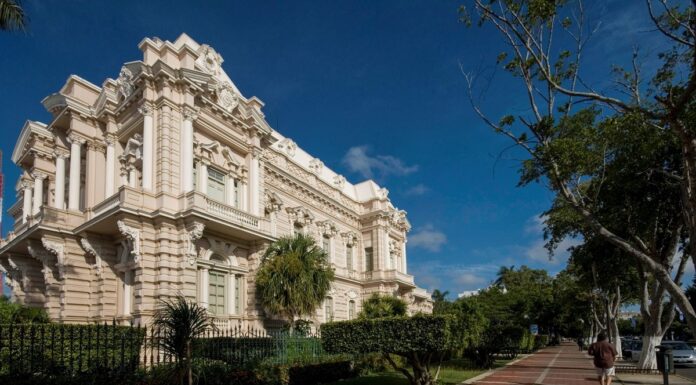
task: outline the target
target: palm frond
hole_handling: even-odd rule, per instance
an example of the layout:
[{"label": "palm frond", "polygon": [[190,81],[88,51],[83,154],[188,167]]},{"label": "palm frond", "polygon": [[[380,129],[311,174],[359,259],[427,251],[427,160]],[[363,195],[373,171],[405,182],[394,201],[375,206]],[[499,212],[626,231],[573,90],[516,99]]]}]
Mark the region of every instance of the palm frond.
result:
[{"label": "palm frond", "polygon": [[22,31],[26,30],[28,19],[18,0],[0,0],[0,30],[13,31],[18,30]]}]

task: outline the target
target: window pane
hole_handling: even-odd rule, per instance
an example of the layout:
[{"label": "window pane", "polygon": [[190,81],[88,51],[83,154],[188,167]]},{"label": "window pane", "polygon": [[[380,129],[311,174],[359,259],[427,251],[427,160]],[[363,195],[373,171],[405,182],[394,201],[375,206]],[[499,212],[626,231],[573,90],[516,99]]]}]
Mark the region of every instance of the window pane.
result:
[{"label": "window pane", "polygon": [[330,238],[325,236],[322,240],[322,247],[323,249],[326,253],[330,262],[331,259],[330,242]]},{"label": "window pane", "polygon": [[346,265],[347,269],[352,270],[353,270],[353,250],[352,245],[347,245],[346,250]]},{"label": "window pane", "polygon": [[209,299],[208,297],[209,310],[212,314],[221,315],[225,313],[225,279],[226,275],[221,273],[213,272],[209,272]]},{"label": "window pane", "polygon": [[234,314],[239,315],[241,314],[241,276],[235,276],[235,299],[234,304],[235,308],[234,310]]},{"label": "window pane", "polygon": [[369,248],[365,248],[365,257],[366,261],[365,270],[368,271],[373,271],[373,251],[371,247],[367,247]]},{"label": "window pane", "polygon": [[225,175],[221,172],[213,168],[208,167],[208,178],[207,195],[211,198],[221,202],[225,202]]},{"label": "window pane", "polygon": [[355,312],[355,303],[352,299],[350,302],[349,300],[349,312],[348,316],[349,320],[352,320],[354,318]]}]

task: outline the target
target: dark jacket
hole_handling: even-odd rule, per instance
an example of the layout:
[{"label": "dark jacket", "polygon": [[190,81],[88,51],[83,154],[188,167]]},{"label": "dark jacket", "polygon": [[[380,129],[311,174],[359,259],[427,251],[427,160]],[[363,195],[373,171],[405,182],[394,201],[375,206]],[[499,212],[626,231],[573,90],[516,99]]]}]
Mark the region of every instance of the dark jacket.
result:
[{"label": "dark jacket", "polygon": [[613,345],[612,345],[606,340],[602,341],[591,344],[587,352],[594,357],[594,366],[598,368],[611,368],[614,366],[614,362],[615,358],[618,354]]}]

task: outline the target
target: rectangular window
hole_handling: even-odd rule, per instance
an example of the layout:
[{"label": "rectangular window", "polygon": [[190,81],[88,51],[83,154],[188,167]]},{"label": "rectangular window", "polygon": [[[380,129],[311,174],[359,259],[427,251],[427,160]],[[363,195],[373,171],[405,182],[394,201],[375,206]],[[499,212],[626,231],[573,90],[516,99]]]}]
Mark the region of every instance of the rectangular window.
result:
[{"label": "rectangular window", "polygon": [[373,251],[372,247],[367,247],[369,248],[365,248],[365,271],[373,271],[374,266],[373,265]]},{"label": "rectangular window", "polygon": [[241,303],[242,295],[241,291],[242,287],[242,276],[238,275],[236,275],[234,280],[235,290],[234,307],[235,305],[234,314],[239,315],[241,314]]},{"label": "rectangular window", "polygon": [[226,289],[225,280],[226,274],[210,271],[209,274],[209,282],[208,309],[212,314],[219,315],[225,314],[225,293]]},{"label": "rectangular window", "polygon": [[349,270],[353,270],[353,249],[352,245],[346,245],[346,268]]},{"label": "rectangular window", "polygon": [[351,300],[349,302],[348,317],[349,321],[350,320],[354,319],[355,315],[355,301]]},{"label": "rectangular window", "polygon": [[333,302],[332,298],[327,298],[325,301],[325,310],[324,308],[325,314],[325,322],[331,322],[333,319]]},{"label": "rectangular window", "polygon": [[322,247],[323,249],[326,253],[329,261],[331,261],[331,249],[330,251],[331,242],[330,238],[326,236],[325,235],[322,239]]},{"label": "rectangular window", "polygon": [[225,174],[209,166],[208,171],[208,176],[207,195],[211,198],[216,200],[220,202],[225,202]]},{"label": "rectangular window", "polygon": [[233,206],[239,208],[239,203],[240,199],[239,194],[240,194],[239,187],[239,182],[236,178],[232,181],[233,185]]}]

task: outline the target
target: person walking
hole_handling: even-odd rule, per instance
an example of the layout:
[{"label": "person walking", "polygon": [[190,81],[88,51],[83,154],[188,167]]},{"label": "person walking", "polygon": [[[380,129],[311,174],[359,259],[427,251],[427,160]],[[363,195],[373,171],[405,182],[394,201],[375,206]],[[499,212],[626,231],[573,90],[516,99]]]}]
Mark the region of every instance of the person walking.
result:
[{"label": "person walking", "polygon": [[582,336],[579,336],[577,339],[577,344],[579,348],[579,351],[583,351],[584,349],[584,340]]},{"label": "person walking", "polygon": [[614,361],[618,354],[614,347],[607,340],[606,334],[600,333],[597,337],[597,342],[591,344],[588,350],[589,355],[593,356],[593,362],[601,385],[610,385],[615,374]]}]

